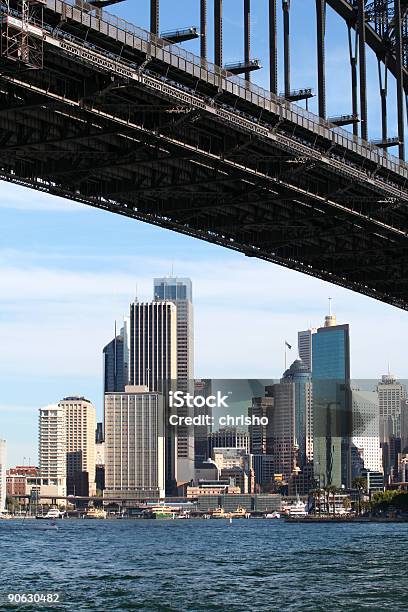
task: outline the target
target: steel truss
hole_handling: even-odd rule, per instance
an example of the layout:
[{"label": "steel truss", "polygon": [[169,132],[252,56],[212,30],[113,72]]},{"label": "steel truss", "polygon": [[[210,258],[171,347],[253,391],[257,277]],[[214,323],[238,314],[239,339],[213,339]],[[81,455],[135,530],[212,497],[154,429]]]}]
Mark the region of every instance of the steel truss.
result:
[{"label": "steel truss", "polygon": [[[228,80],[208,71],[203,57],[196,59],[201,73],[175,66],[169,50],[163,51],[140,37],[131,48],[114,37],[101,36],[98,21],[94,29],[82,23],[83,13],[66,10],[62,28],[60,15],[47,8],[41,37],[44,47],[42,70],[24,70],[22,62],[3,54],[0,64],[0,178],[61,196],[212,242],[335,283],[408,310],[408,189],[408,167],[379,154],[377,148],[343,134],[337,127],[316,119],[275,96],[261,104],[253,101],[250,86],[234,93]],[[272,2],[271,23],[275,19]]]}]

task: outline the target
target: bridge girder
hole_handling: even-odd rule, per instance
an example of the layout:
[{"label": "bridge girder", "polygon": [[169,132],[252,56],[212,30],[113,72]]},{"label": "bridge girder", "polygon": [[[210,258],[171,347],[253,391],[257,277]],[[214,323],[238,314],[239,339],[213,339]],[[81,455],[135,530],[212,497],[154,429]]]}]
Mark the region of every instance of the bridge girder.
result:
[{"label": "bridge girder", "polygon": [[[314,125],[311,116],[273,97],[268,105],[254,102],[247,90],[235,94],[229,82],[200,72],[200,76],[173,66],[152,46],[129,49],[117,40],[106,39],[75,21],[74,16],[63,25],[71,37],[64,47],[45,42],[44,69],[25,71],[20,64],[3,59],[0,63],[0,177],[4,179],[186,234],[326,280],[408,310],[408,256],[407,167],[394,165],[379,157],[367,143],[352,143],[324,122]],[[86,48],[87,57],[69,52],[82,31],[92,47]],[[115,75],[102,64],[110,61],[115,50]]]}]

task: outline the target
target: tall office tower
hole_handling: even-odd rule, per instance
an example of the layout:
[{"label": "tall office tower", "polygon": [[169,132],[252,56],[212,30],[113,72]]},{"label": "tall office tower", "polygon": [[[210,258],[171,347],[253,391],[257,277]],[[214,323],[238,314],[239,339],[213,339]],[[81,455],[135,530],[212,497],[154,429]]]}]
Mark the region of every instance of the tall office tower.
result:
[{"label": "tall office tower", "polygon": [[65,398],[59,402],[59,407],[64,410],[66,426],[67,493],[85,496],[96,494],[95,475],[95,444],[96,410],[92,403],[83,397],[74,396]]},{"label": "tall office tower", "polygon": [[[154,279],[154,299],[160,301],[170,301],[175,304],[177,311],[177,390],[194,393],[194,329],[192,295],[192,281],[188,278],[167,277]],[[179,426],[177,430],[177,478],[179,482],[188,482],[194,478],[194,428]],[[178,411],[179,416],[195,416],[192,408],[185,407]]]},{"label": "tall office tower", "polygon": [[167,277],[154,279],[154,299],[157,301],[169,301],[174,303],[177,308],[177,374],[178,388],[187,390],[188,385],[194,378],[194,330],[193,315],[192,292],[192,284],[190,279],[186,278]]},{"label": "tall office tower", "polygon": [[407,396],[406,386],[399,382],[394,374],[389,372],[383,375],[376,388],[379,399],[380,421],[380,435],[382,450],[385,481],[388,484],[395,480],[398,480],[398,456],[401,451],[401,407],[404,400]]},{"label": "tall office tower", "polygon": [[103,423],[101,422],[97,422],[96,426],[95,435],[95,442],[96,444],[105,442],[104,441],[104,436]]},{"label": "tall office tower", "polygon": [[293,394],[294,400],[295,438],[298,449],[298,466],[302,468],[313,460],[313,421],[312,398],[312,388],[311,371],[301,359],[297,359],[283,375],[282,382],[289,382],[294,385]]},{"label": "tall office tower", "polygon": [[126,386],[125,393],[111,393],[105,395],[105,485],[104,498],[125,500],[163,497],[165,492],[165,453],[164,408],[162,395],[154,392],[148,392],[147,387],[137,386]]},{"label": "tall office tower", "polygon": [[161,301],[147,303],[134,302],[130,306],[130,386],[147,386],[150,391],[161,391],[177,378],[177,313],[175,305],[171,302]]},{"label": "tall office tower", "polygon": [[[211,425],[196,425],[194,428],[194,446],[195,468],[199,468],[201,464],[209,459],[208,452],[208,436],[211,430]],[[205,398],[211,395],[211,379],[200,379],[194,381],[194,395],[203,397]],[[212,408],[206,405],[199,408],[195,408],[195,416],[205,415],[211,418],[212,416]]]},{"label": "tall office tower", "polygon": [[353,423],[351,444],[352,466],[352,478],[362,475],[363,470],[379,473],[383,472],[382,452],[380,442],[380,429],[379,400],[377,392],[360,391],[359,389],[353,389],[351,394],[352,402],[352,423]]},{"label": "tall office tower", "polygon": [[125,385],[129,385],[130,367],[130,316],[125,316],[124,319],[123,326],[120,331],[120,335],[122,336],[123,340],[123,350],[124,372],[124,381]]},{"label": "tall office tower", "polygon": [[401,453],[408,453],[408,399],[404,397],[401,401]]},{"label": "tall office tower", "polygon": [[124,391],[125,384],[127,384],[127,376],[125,376],[124,347],[124,339],[122,335],[116,335],[116,332],[113,340],[106,345],[103,350],[104,362],[104,393],[113,392],[120,392]]},{"label": "tall office tower", "polygon": [[274,456],[274,465],[275,473],[282,475],[283,480],[288,481],[293,473],[298,462],[298,449],[295,430],[295,386],[290,379],[286,379],[282,378],[280,383],[270,386],[266,388],[266,393],[268,397],[273,398],[273,404],[272,417],[269,421],[268,425],[267,444],[267,453]]},{"label": "tall office tower", "polygon": [[312,372],[313,394],[313,450],[314,472],[318,485],[322,487],[329,485],[350,487],[351,476],[350,441],[352,426],[352,416],[350,392],[350,368],[349,325],[337,325],[336,316],[330,313],[325,320],[325,326],[318,329],[312,337]]},{"label": "tall office tower", "polygon": [[[256,455],[266,454],[267,450],[267,437],[268,425],[249,425],[250,453]],[[260,419],[265,418],[269,421],[272,417],[273,405],[273,397],[254,397],[252,400],[252,404],[248,409],[248,416],[251,418],[256,417]]]},{"label": "tall office tower", "polygon": [[400,420],[401,414],[401,401],[407,397],[407,391],[405,385],[399,382],[394,374],[389,373],[384,375],[383,375],[381,380],[377,385],[376,389],[378,393],[379,401],[380,418],[383,423],[388,422],[391,426],[390,434],[396,438],[400,438],[401,434]]},{"label": "tall office tower", "polygon": [[214,448],[225,447],[240,449],[244,449],[248,455],[250,446],[249,437],[249,433],[246,431],[238,429],[235,427],[227,427],[218,430],[218,431],[210,433],[208,437],[208,457],[211,457]]},{"label": "tall office tower", "polygon": [[261,488],[270,486],[274,480],[275,468],[274,457],[270,454],[263,454],[259,455],[251,454],[249,456],[249,466],[252,471],[253,469],[255,480],[255,485]]},{"label": "tall office tower", "polygon": [[298,351],[299,357],[308,370],[311,372],[312,366],[312,338],[314,333],[316,333],[316,328],[309,328],[308,330],[300,331],[298,333]]},{"label": "tall office tower", "polygon": [[7,487],[6,480],[6,470],[7,466],[6,457],[6,441],[1,439],[0,440],[0,513],[3,512],[6,506]]},{"label": "tall office tower", "polygon": [[42,484],[47,487],[48,493],[57,496],[66,497],[66,443],[67,439],[66,432],[66,422],[64,409],[58,405],[49,405],[39,410],[39,462],[40,476],[42,480]]},{"label": "tall office tower", "polygon": [[150,392],[162,392],[166,400],[166,489],[169,494],[175,494],[176,484],[182,481],[182,474],[179,474],[179,463],[177,459],[178,428],[168,426],[169,408],[167,404],[167,389],[175,386],[177,378],[177,309],[173,302],[165,301],[156,301],[149,303],[143,303],[135,302],[130,305],[130,386],[146,386]]}]

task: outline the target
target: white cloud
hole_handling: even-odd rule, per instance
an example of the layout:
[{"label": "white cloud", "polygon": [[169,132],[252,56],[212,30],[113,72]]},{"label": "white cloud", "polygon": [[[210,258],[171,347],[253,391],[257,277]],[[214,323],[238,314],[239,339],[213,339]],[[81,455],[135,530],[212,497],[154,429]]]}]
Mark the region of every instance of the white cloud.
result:
[{"label": "white cloud", "polygon": [[[404,325],[405,313],[313,278],[260,261],[233,254],[226,254],[221,261],[175,261],[175,270],[182,276],[190,276],[193,281],[196,340],[196,375],[217,377],[280,376],[283,368],[283,343],[286,338],[296,346],[296,336],[299,329],[322,324],[329,296],[333,297],[339,322],[350,322],[354,377],[376,377],[383,372],[388,360],[401,377],[405,374],[405,346],[408,340],[408,333]],[[50,265],[34,266],[24,265],[24,257],[13,267],[7,264],[2,267],[0,258],[0,275],[2,280],[0,300],[0,342],[5,349],[0,355],[0,367],[4,377],[20,372],[21,376],[72,377],[74,386],[76,378],[101,377],[101,350],[112,335],[114,319],[120,321],[134,295],[137,281],[139,299],[152,299],[152,278],[168,268],[168,262],[160,258],[120,258],[120,272],[99,270],[78,271]]]}]

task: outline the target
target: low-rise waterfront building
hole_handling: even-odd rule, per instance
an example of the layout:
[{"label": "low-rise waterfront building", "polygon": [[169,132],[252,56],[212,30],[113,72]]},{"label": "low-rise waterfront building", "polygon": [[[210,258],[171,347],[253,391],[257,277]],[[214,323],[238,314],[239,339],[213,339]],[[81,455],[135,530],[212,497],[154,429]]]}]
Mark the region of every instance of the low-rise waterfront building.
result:
[{"label": "low-rise waterfront building", "polygon": [[281,510],[281,504],[282,500],[281,495],[277,494],[222,494],[208,495],[198,496],[197,506],[199,511],[203,512],[212,511],[221,508],[228,512],[235,512],[239,506],[248,512],[270,513]]}]

